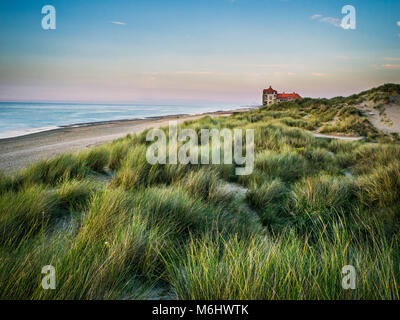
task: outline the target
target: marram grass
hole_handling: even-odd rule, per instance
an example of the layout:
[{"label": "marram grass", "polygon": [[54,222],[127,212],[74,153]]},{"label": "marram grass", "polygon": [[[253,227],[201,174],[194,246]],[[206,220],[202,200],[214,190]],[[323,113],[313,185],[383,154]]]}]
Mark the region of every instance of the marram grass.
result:
[{"label": "marram grass", "polygon": [[[399,299],[400,263],[399,235],[400,225],[400,146],[397,138],[376,131],[355,105],[364,101],[384,102],[400,92],[399,85],[387,85],[346,98],[318,99],[303,99],[219,118],[205,117],[180,124],[180,128],[206,129],[239,128],[255,130],[255,170],[250,176],[235,176],[235,165],[149,165],[145,156],[147,148],[146,133],[129,135],[106,145],[89,149],[76,154],[68,153],[38,162],[13,175],[0,174],[0,299],[308,299]],[[350,142],[315,138],[309,130],[318,130],[343,135],[364,135],[364,141]],[[56,267],[56,290],[45,290],[41,287],[42,267],[48,265]],[[349,264],[356,268],[356,290],[342,289],[342,267]]]}]

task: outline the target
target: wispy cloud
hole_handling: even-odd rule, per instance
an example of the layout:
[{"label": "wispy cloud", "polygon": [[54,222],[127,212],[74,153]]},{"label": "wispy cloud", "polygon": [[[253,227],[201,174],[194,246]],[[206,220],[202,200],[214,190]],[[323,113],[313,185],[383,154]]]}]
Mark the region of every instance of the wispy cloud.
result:
[{"label": "wispy cloud", "polygon": [[400,61],[400,57],[385,57],[384,60],[389,61]]},{"label": "wispy cloud", "polygon": [[149,75],[153,76],[161,74],[160,72],[144,72],[140,74],[146,75]]},{"label": "wispy cloud", "polygon": [[310,19],[314,20],[318,20],[318,21],[330,24],[336,27],[343,27],[341,23],[341,20],[337,18],[331,17],[324,17],[324,16],[320,14],[316,14],[310,17],[312,18]]},{"label": "wispy cloud", "polygon": [[316,77],[324,77],[328,75],[325,73],[313,72],[312,75]]},{"label": "wispy cloud", "polygon": [[352,60],[357,59],[359,58],[351,56],[343,55],[336,55],[335,58],[343,60]]},{"label": "wispy cloud", "polygon": [[319,20],[319,21],[327,23],[332,25],[336,27],[342,27],[341,22],[338,18],[328,17],[324,17]]},{"label": "wispy cloud", "polygon": [[400,64],[386,64],[382,65],[382,68],[388,70],[400,70]]},{"label": "wispy cloud", "polygon": [[118,21],[111,21],[112,24],[119,25],[128,25],[124,22]]},{"label": "wispy cloud", "polygon": [[400,21],[397,21],[397,24],[400,28]]},{"label": "wispy cloud", "polygon": [[173,72],[144,72],[140,73],[143,75],[150,76],[164,76],[183,75],[219,75],[224,74],[219,72],[205,71],[175,71]]},{"label": "wispy cloud", "polygon": [[240,64],[240,66],[252,67],[259,68],[287,68],[291,65],[287,64]]},{"label": "wispy cloud", "polygon": [[311,19],[314,19],[312,20],[317,19],[323,16],[320,14],[316,14],[312,16],[311,15]]},{"label": "wispy cloud", "polygon": [[217,74],[216,72],[204,71],[179,71],[175,72],[175,74],[186,75],[206,75]]}]

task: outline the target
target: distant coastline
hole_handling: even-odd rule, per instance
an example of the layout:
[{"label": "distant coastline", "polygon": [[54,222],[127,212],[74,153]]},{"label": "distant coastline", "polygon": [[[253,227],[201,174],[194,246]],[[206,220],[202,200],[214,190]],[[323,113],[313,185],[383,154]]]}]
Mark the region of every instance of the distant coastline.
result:
[{"label": "distant coastline", "polygon": [[2,140],[28,136],[50,131],[54,131],[64,129],[105,125],[119,123],[129,122],[143,120],[159,120],[167,118],[176,118],[193,116],[200,115],[215,114],[219,114],[236,112],[245,111],[256,107],[244,107],[231,110],[220,110],[211,112],[188,114],[175,114],[159,116],[151,116],[142,118],[138,118],[110,120],[106,120],[90,122],[82,122],[73,124],[43,127],[12,131],[0,132],[0,141]]},{"label": "distant coastline", "polygon": [[154,106],[132,105],[76,104],[27,103],[11,102],[8,103],[0,102],[0,140],[13,138],[66,128],[70,128],[99,125],[119,122],[152,119],[160,119],[166,116],[185,116],[209,113],[210,112],[223,112],[235,109],[241,109],[247,107],[226,107],[188,106],[181,106],[159,105]]}]

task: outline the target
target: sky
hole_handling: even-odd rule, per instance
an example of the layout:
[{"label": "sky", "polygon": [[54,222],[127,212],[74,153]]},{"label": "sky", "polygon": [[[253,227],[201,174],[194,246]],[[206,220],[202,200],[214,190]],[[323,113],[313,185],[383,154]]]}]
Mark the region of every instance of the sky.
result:
[{"label": "sky", "polygon": [[[261,104],[261,90],[271,85],[280,92],[298,92],[301,96],[328,97],[350,94],[389,82],[400,83],[400,0],[151,0],[45,0],[0,0],[0,101],[126,103],[212,105],[233,105],[237,106]],[[42,29],[42,8],[51,4],[56,10],[56,30]],[[343,5],[352,5],[356,10],[356,30],[341,27]]]}]

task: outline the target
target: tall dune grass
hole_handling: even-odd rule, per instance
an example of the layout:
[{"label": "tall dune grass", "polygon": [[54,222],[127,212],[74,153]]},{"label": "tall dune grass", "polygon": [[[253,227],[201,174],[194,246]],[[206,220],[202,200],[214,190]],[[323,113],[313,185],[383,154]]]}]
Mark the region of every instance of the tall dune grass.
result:
[{"label": "tall dune grass", "polygon": [[50,220],[55,219],[57,214],[56,208],[57,202],[57,198],[45,188],[37,186],[25,189],[18,192],[8,192],[0,195],[0,243],[6,245],[15,246],[23,239],[31,237],[46,226]]},{"label": "tall dune grass", "polygon": [[[367,247],[360,244],[350,244],[348,235],[336,225],[334,239],[327,238],[321,230],[318,244],[311,243],[305,238],[300,238],[289,232],[283,232],[279,237],[257,237],[243,242],[234,237],[227,239],[209,239],[193,240],[187,248],[177,253],[179,260],[173,259],[168,266],[170,280],[176,290],[179,299],[196,299],[200,300],[219,299],[226,300],[299,299],[399,299],[398,278],[399,267],[396,263],[398,259],[397,242],[389,243],[379,241]],[[341,283],[342,267],[349,264],[355,266],[359,272],[356,278],[356,290],[343,290]]]},{"label": "tall dune grass", "polygon": [[[219,118],[205,117],[180,124],[180,128],[206,129],[238,128],[255,130],[255,169],[250,176],[235,176],[235,164],[185,165],[180,164],[150,165],[146,159],[146,133],[129,135],[110,144],[85,150],[75,154],[68,153],[40,161],[13,175],[0,174],[0,299],[133,299],[160,298],[197,299],[399,299],[400,263],[399,237],[400,219],[400,146],[398,140],[373,131],[369,123],[351,105],[367,99],[372,92],[374,97],[387,96],[398,89],[394,84],[345,98],[321,99],[301,99]],[[348,142],[315,138],[308,130],[314,130],[335,119],[340,121],[330,128],[343,134],[366,133],[368,141]],[[41,286],[41,267],[52,264],[56,269],[57,290],[43,290]],[[341,285],[342,266],[352,264],[357,272],[357,290],[344,290]]]}]

